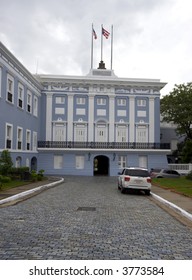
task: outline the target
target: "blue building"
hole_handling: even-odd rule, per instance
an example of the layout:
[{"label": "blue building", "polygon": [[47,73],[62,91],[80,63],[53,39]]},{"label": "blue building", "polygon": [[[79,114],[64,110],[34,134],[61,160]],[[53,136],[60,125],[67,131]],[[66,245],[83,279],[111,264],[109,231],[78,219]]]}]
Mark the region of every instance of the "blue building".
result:
[{"label": "blue building", "polygon": [[36,169],[44,169],[47,174],[63,175],[67,174],[78,175],[106,175],[115,176],[124,166],[137,166],[150,168],[167,166],[167,155],[170,151],[168,145],[160,143],[160,90],[166,85],[158,79],[130,79],[117,77],[112,70],[102,69],[91,69],[89,74],[85,76],[31,75],[24,66],[0,43],[0,129],[1,133],[0,140],[0,152],[5,149],[9,149],[16,166],[29,166]]}]

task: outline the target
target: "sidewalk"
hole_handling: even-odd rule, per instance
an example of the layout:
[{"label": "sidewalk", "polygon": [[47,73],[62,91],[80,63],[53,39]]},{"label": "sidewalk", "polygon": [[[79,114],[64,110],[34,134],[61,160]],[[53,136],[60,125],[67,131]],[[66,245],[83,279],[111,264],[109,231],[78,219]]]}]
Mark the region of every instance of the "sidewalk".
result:
[{"label": "sidewalk", "polygon": [[185,196],[181,194],[176,193],[170,190],[159,187],[153,185],[152,188],[152,192],[157,195],[170,202],[174,204],[184,210],[191,214],[192,214],[192,198]]}]

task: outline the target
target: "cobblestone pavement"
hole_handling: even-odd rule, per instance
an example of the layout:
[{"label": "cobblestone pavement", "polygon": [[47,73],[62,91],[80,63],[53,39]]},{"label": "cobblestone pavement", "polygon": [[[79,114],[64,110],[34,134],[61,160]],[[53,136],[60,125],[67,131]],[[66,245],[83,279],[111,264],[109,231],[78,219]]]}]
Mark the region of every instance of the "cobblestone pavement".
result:
[{"label": "cobblestone pavement", "polygon": [[116,178],[110,177],[75,177],[69,176],[65,178],[65,183],[48,190],[16,205],[0,209],[0,259],[192,259],[192,230],[178,221],[156,205],[153,201],[143,194],[121,194],[117,189],[117,185]]}]

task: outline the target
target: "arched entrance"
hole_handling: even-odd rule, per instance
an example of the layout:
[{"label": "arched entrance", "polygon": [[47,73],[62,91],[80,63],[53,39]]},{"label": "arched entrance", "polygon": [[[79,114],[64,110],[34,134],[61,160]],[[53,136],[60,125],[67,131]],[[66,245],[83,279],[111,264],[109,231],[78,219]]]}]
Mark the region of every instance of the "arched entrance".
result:
[{"label": "arched entrance", "polygon": [[34,156],[31,160],[31,170],[33,170],[37,171],[37,158],[35,157]]},{"label": "arched entrance", "polygon": [[106,156],[100,155],[95,157],[93,163],[93,167],[94,175],[107,175],[105,176],[109,175],[109,158]]}]

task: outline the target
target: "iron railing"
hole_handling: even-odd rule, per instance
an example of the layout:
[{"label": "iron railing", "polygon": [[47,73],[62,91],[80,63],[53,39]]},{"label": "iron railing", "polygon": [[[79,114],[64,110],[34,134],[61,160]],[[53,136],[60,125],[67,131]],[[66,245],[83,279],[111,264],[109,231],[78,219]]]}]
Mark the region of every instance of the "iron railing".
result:
[{"label": "iron railing", "polygon": [[68,141],[38,141],[38,148],[67,148],[65,149],[75,148],[79,149],[83,148],[90,149],[170,149],[170,143],[145,143],[125,142],[88,142]]}]

